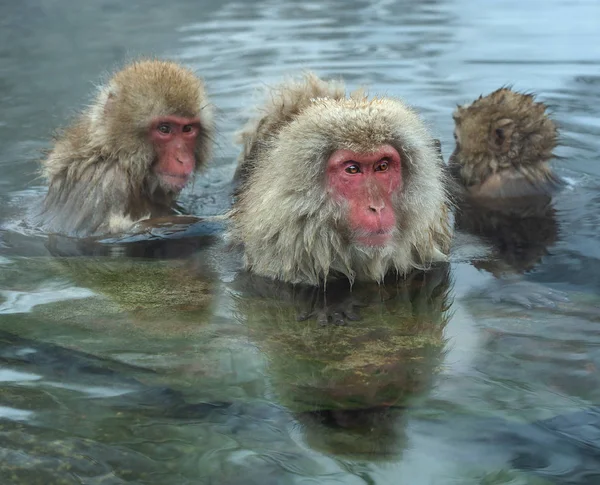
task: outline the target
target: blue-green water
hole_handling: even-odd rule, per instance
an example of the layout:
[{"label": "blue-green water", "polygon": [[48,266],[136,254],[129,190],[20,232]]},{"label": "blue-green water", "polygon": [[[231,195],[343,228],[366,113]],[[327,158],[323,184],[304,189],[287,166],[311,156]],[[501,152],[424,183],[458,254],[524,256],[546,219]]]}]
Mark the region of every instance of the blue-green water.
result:
[{"label": "blue-green water", "polygon": [[[518,444],[510,436],[528,431],[526,424],[600,404],[600,322],[597,297],[600,286],[600,172],[598,161],[600,126],[600,4],[594,0],[479,3],[471,0],[373,1],[142,2],[4,1],[0,11],[0,483],[14,484],[364,484],[487,484],[592,483],[600,465],[565,444],[541,441],[549,464],[536,459],[535,441]],[[204,77],[218,113],[218,145],[213,166],[184,196],[182,203],[200,215],[223,211],[238,152],[231,139],[257,100],[255,89],[309,67],[324,76],[342,76],[351,85],[368,84],[371,91],[401,96],[417,108],[441,140],[446,158],[452,151],[453,107],[507,83],[535,93],[550,105],[561,130],[560,160],[552,164],[572,184],[556,198],[557,236],[527,279],[568,293],[572,303],[558,309],[531,309],[474,297],[472,291],[493,284],[493,277],[466,261],[452,263],[449,276],[441,270],[417,284],[384,290],[369,286],[356,291],[372,304],[362,310],[362,321],[343,328],[320,328],[312,322],[298,323],[289,295],[270,296],[238,289],[239,276],[215,247],[198,251],[191,260],[148,260],[119,257],[56,258],[50,255],[43,238],[23,233],[18,223],[30,202],[44,192],[36,173],[36,160],[51,136],[84,103],[105,72],[136,55],[166,56],[188,63]],[[530,456],[527,467],[514,457]],[[574,442],[585,443],[581,429]]]}]

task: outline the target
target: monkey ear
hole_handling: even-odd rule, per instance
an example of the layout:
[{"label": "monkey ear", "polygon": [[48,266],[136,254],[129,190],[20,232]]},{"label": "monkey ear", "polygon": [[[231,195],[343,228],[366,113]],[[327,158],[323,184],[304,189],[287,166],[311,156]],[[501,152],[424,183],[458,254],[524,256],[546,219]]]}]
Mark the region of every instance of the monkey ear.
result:
[{"label": "monkey ear", "polygon": [[116,94],[112,91],[110,91],[107,96],[106,101],[103,108],[104,112],[104,115],[109,115],[114,109],[115,104],[116,106]]},{"label": "monkey ear", "polygon": [[462,118],[462,114],[465,108],[459,105],[457,105],[457,106],[453,113],[453,118],[454,122],[458,125],[460,124]]},{"label": "monkey ear", "polygon": [[490,139],[490,146],[495,150],[504,153],[510,149],[511,140],[514,129],[514,124],[513,120],[505,118],[491,124]]},{"label": "monkey ear", "polygon": [[94,125],[99,126],[105,122],[107,115],[109,116],[113,114],[117,107],[117,94],[113,87],[103,87],[98,96],[91,109],[91,119]]}]

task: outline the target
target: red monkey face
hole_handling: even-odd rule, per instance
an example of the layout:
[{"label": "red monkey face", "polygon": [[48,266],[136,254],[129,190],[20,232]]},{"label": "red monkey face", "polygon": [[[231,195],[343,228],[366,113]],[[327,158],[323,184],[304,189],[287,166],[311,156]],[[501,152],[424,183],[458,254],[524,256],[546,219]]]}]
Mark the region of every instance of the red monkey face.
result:
[{"label": "red monkey face", "polygon": [[194,172],[197,162],[195,154],[196,145],[201,129],[200,120],[193,118],[187,118],[172,116],[157,118],[151,125],[150,136],[157,154],[157,161],[153,168],[162,185],[168,190],[175,192],[181,191],[185,186]]},{"label": "red monkey face", "polygon": [[359,153],[343,149],[335,151],[327,161],[327,183],[329,191],[334,198],[347,204],[347,221],[355,242],[362,245],[376,247],[384,246],[389,242],[396,227],[396,217],[392,201],[394,192],[402,186],[402,175],[401,158],[397,150],[390,145],[384,145],[370,153]]}]

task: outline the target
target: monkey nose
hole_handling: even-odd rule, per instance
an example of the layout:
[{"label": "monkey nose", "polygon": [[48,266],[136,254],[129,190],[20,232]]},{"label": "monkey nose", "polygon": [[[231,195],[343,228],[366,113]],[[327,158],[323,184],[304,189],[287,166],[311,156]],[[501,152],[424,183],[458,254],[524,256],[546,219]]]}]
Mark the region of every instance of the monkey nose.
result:
[{"label": "monkey nose", "polygon": [[369,210],[372,212],[376,213],[380,213],[385,207],[385,203],[383,202],[371,202],[369,205]]},{"label": "monkey nose", "polygon": [[194,158],[190,156],[184,155],[178,155],[175,157],[177,162],[183,165],[190,165],[194,163]]}]

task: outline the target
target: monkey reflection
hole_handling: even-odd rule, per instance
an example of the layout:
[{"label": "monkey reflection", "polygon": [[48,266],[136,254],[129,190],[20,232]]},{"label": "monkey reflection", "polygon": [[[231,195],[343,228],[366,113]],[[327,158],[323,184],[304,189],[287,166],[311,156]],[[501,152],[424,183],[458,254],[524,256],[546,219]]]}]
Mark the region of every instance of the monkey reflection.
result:
[{"label": "monkey reflection", "polygon": [[[22,277],[28,291],[48,290],[53,293],[55,285],[65,290],[65,296],[36,306],[33,318],[48,323],[89,330],[93,333],[123,336],[130,349],[146,340],[157,337],[161,339],[176,338],[202,332],[210,318],[217,288],[217,277],[210,266],[200,258],[192,263],[187,260],[151,260],[140,258],[112,257],[53,257],[24,258],[17,260],[5,277],[5,281],[15,280],[19,285]],[[38,275],[36,280],[26,275]]]},{"label": "monkey reflection", "polygon": [[449,169],[459,187],[456,228],[478,236],[494,247],[496,259],[476,262],[475,266],[489,271],[497,276],[513,273],[523,273],[532,269],[547,252],[547,248],[558,239],[558,226],[552,200],[553,193],[561,187],[562,181],[554,174],[549,165],[557,140],[558,132],[555,123],[548,115],[544,104],[535,100],[533,95],[519,93],[507,88],[502,88],[465,106],[459,106],[454,113],[456,146],[449,162]]},{"label": "monkey reflection", "polygon": [[[449,265],[439,265],[428,271],[415,271],[404,279],[389,278],[382,286],[374,283],[356,283],[352,291],[356,298],[369,305],[369,311],[362,314],[360,323],[345,327],[320,325],[312,319],[296,322],[298,305],[312,305],[311,292],[319,293],[316,287],[279,284],[279,292],[274,294],[270,280],[249,274],[250,281],[240,281],[238,286],[233,285],[235,312],[238,318],[248,329],[248,335],[268,360],[267,372],[277,403],[283,405],[292,412],[300,424],[306,443],[314,449],[342,456],[358,456],[369,454],[370,458],[386,459],[400,454],[404,446],[403,410],[431,388],[445,356],[444,329],[449,317],[450,297]],[[344,290],[337,288],[332,297],[344,303]]]},{"label": "monkey reflection", "polygon": [[306,442],[312,449],[339,457],[355,459],[366,458],[372,461],[396,460],[406,447],[405,424],[405,409],[397,406],[379,406],[374,408],[338,410],[327,409],[309,412],[299,413],[295,415],[302,428],[304,438]]}]

